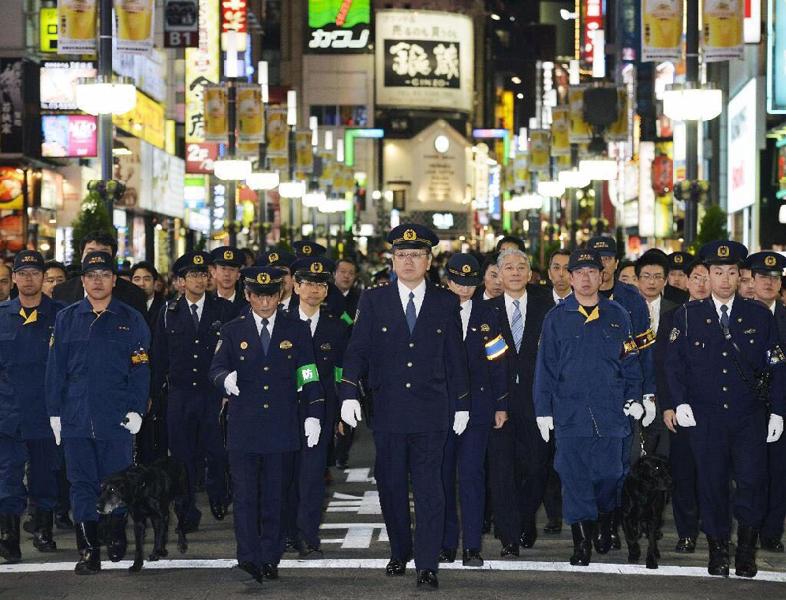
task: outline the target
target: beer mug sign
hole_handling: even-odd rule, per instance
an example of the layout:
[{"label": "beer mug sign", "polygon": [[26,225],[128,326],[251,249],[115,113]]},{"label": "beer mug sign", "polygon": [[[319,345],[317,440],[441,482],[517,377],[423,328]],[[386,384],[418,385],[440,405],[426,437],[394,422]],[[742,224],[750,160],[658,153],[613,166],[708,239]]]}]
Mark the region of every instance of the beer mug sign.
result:
[{"label": "beer mug sign", "polygon": [[744,1],[740,0],[704,0],[703,7],[703,46],[705,62],[713,62],[743,58],[744,47],[743,42]]},{"label": "beer mug sign", "polygon": [[226,142],[228,138],[228,112],[227,89],[221,85],[204,85],[204,137],[206,141],[215,142]]},{"label": "beer mug sign", "polygon": [[114,0],[114,10],[116,18],[116,36],[118,52],[137,54],[146,54],[153,48],[153,24],[155,0]]},{"label": "beer mug sign", "polygon": [[680,49],[682,33],[683,13],[683,0],[645,0],[642,13],[642,60],[668,60],[677,61],[680,57]]},{"label": "beer mug sign", "polygon": [[96,0],[59,0],[58,5],[58,46],[57,50],[59,54],[80,54],[96,52],[96,25],[97,9]]},{"label": "beer mug sign", "polygon": [[251,84],[238,84],[237,90],[238,141],[259,143],[264,141],[264,127],[262,98],[260,85]]}]

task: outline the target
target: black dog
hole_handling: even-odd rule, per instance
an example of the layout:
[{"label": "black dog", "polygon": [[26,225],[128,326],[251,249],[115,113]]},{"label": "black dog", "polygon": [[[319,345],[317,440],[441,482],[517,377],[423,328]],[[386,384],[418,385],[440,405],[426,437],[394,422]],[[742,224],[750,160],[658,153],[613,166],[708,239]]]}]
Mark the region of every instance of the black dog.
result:
[{"label": "black dog", "polygon": [[660,556],[657,543],[662,536],[663,512],[669,500],[672,483],[669,467],[667,460],[657,455],[644,455],[633,466],[623,485],[623,512],[622,523],[628,548],[628,563],[637,563],[641,554],[639,540],[643,534],[647,537],[648,543],[646,562],[647,568],[657,569]]},{"label": "black dog", "polygon": [[[103,482],[97,506],[99,514],[111,514],[116,508],[127,507],[133,521],[136,548],[134,562],[129,570],[133,572],[141,570],[144,561],[143,554],[144,540],[147,518],[151,521],[154,532],[154,550],[147,560],[154,561],[167,556],[166,546],[168,534],[170,507],[173,503],[178,520],[178,525],[184,522],[184,515],[180,508],[185,504],[188,492],[186,468],[183,464],[170,458],[160,458],[148,466],[134,466],[110,476]],[[187,541],[182,527],[178,527],[178,549],[183,554],[187,549]]]}]

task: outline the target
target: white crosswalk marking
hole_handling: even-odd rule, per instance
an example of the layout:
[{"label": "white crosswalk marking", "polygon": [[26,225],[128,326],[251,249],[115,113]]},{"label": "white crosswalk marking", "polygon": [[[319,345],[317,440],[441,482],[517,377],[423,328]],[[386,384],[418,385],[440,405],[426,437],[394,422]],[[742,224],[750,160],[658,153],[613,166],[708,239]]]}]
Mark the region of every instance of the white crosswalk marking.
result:
[{"label": "white crosswalk marking", "polygon": [[[322,544],[331,543],[340,543],[342,549],[368,549],[371,544],[374,532],[377,530],[382,530],[377,541],[388,541],[387,533],[384,523],[327,523],[320,526],[320,530],[335,530],[346,529],[347,531],[343,539],[322,539]],[[382,533],[384,531],[384,540]]]},{"label": "white crosswalk marking", "polygon": [[367,491],[361,496],[339,493],[337,492],[333,494],[333,500],[330,501],[327,508],[327,512],[346,512],[355,513],[359,515],[377,515],[381,514],[381,509],[379,499],[379,495],[377,491]]},{"label": "white crosswalk marking", "polygon": [[348,483],[371,483],[376,486],[376,479],[370,476],[371,468],[352,468],[350,469],[345,469],[344,472],[347,476],[346,481]]}]

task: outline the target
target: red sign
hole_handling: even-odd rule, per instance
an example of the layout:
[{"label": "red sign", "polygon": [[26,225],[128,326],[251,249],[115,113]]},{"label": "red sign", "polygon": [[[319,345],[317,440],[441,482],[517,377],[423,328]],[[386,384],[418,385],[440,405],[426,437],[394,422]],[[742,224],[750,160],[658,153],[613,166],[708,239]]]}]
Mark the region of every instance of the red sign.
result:
[{"label": "red sign", "polygon": [[594,56],[594,32],[604,29],[602,0],[584,0],[582,15],[583,19],[582,28],[582,57],[587,65],[593,64]]},{"label": "red sign", "polygon": [[42,142],[41,155],[45,157],[76,158],[93,157],[97,156],[97,122],[95,116],[87,115],[42,115],[41,119],[42,125]]},{"label": "red sign", "polygon": [[221,0],[221,30],[222,34],[231,32],[240,33],[247,33],[247,0]]},{"label": "red sign", "polygon": [[186,145],[186,172],[193,174],[213,174],[213,162],[218,156],[218,144],[212,143],[190,143]]}]

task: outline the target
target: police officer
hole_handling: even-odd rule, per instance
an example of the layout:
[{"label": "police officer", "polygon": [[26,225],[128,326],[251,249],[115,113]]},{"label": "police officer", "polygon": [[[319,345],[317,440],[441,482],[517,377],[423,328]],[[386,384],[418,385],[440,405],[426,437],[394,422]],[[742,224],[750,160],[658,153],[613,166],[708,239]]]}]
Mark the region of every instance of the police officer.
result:
[{"label": "police officer", "polygon": [[[41,552],[51,552],[57,548],[52,536],[53,513],[58,501],[58,473],[61,460],[47,417],[42,376],[46,368],[48,348],[57,313],[63,306],[42,293],[44,266],[43,256],[36,251],[22,250],[15,257],[12,277],[18,291],[18,297],[0,304],[0,556],[11,563],[21,560],[19,520],[29,497],[35,508],[33,546]],[[29,459],[28,490],[23,486],[25,463]]]},{"label": "police officer", "polygon": [[218,340],[221,326],[232,318],[234,308],[228,301],[206,293],[206,287],[210,254],[198,251],[188,253],[178,258],[173,267],[178,277],[184,280],[185,292],[179,299],[170,301],[162,311],[157,322],[151,350],[154,394],[160,394],[167,385],[167,423],[170,452],[173,457],[183,462],[187,469],[189,481],[189,493],[187,505],[182,508],[186,531],[196,531],[202,516],[195,503],[196,482],[206,456],[207,468],[205,485],[212,514],[216,520],[224,519],[227,504],[226,457],[219,420],[222,398],[212,385],[207,374]]},{"label": "police officer", "polygon": [[216,284],[215,295],[229,302],[234,307],[233,317],[239,315],[248,304],[239,286],[240,270],[244,263],[245,258],[242,252],[237,248],[229,246],[222,246],[215,249],[210,253],[211,261],[209,268],[212,277]]},{"label": "police officer", "polygon": [[305,440],[297,457],[292,489],[295,493],[290,495],[292,501],[287,503],[288,513],[296,516],[296,527],[292,527],[291,517],[286,533],[302,556],[322,556],[319,534],[325,488],[325,472],[338,416],[337,384],[341,378],[344,353],[348,339],[347,325],[332,315],[324,306],[329,282],[333,276],[334,262],[321,256],[310,258],[300,258],[292,265],[295,281],[295,290],[300,299],[297,317],[308,325],[313,345],[314,354],[325,399],[325,412],[318,444],[308,448]]},{"label": "police officer", "polygon": [[288,312],[292,309],[293,311],[297,306],[297,299],[295,295],[293,298],[294,282],[291,271],[291,265],[295,260],[295,256],[285,250],[277,248],[274,248],[261,254],[255,266],[265,266],[276,267],[282,271],[280,308]]},{"label": "police officer", "polygon": [[[75,569],[76,574],[97,573],[101,567],[97,528],[98,514],[96,510],[100,481],[106,476],[128,467],[132,460],[132,434],[138,434],[146,408],[150,386],[148,355],[150,333],[141,313],[113,297],[112,293],[116,280],[112,256],[105,252],[88,252],[83,259],[81,281],[87,297],[58,312],[50,345],[46,374],[46,405],[56,443],[63,442],[76,530],[77,546],[82,556]],[[126,515],[120,509],[109,517],[110,538],[107,553],[112,561],[121,560],[125,553],[125,533]]]},{"label": "police officer", "polygon": [[[668,387],[669,374],[665,367],[665,359],[669,346],[669,337],[673,327],[674,317],[680,306],[662,313],[658,329],[654,355],[656,367],[658,404],[663,413],[663,422],[671,433],[669,439],[669,461],[673,483],[671,501],[675,524],[678,536],[675,552],[694,554],[699,528],[699,512],[697,492],[696,460],[690,447],[688,430],[678,427],[675,410]],[[703,300],[709,297],[710,292],[707,266],[697,258],[684,270],[688,276],[688,289],[691,300]]]},{"label": "police officer", "polygon": [[689,253],[681,251],[675,251],[668,255],[668,280],[663,292],[664,298],[679,305],[689,300],[688,284],[687,282],[688,276],[687,272],[689,267],[694,261],[695,257]]},{"label": "police officer", "polygon": [[[336,317],[340,318],[348,325],[352,325],[354,313],[350,314],[347,310],[347,300],[335,284],[331,280],[328,284],[328,293],[324,305],[327,310]],[[326,256],[327,248],[308,239],[298,241],[293,243],[293,248],[296,254],[296,258],[310,258],[318,256]],[[295,292],[295,302],[297,302],[297,295]]]},{"label": "police officer", "polygon": [[380,286],[365,291],[360,300],[357,317],[346,353],[340,394],[342,401],[341,417],[350,427],[356,427],[361,415],[357,381],[366,378],[373,395],[373,433],[376,450],[375,476],[378,484],[381,505],[390,541],[391,557],[385,572],[393,577],[403,575],[412,553],[408,484],[411,475],[417,524],[414,549],[418,586],[438,587],[437,569],[444,522],[444,495],[441,483],[443,451],[451,423],[457,436],[464,432],[469,419],[469,399],[466,354],[463,348],[457,298],[448,291],[427,282],[425,277],[431,262],[431,250],[439,240],[429,228],[414,224],[402,224],[389,231],[387,241],[392,245],[397,284]]},{"label": "police officer", "polygon": [[[744,299],[735,293],[739,278],[739,264],[748,252],[744,245],[731,241],[715,241],[701,247],[699,255],[709,267],[711,298],[686,304],[675,316],[665,363],[670,376],[668,382],[678,426],[688,428],[691,447],[698,463],[698,489],[702,528],[707,536],[709,547],[708,572],[712,575],[729,576],[729,479],[735,479],[734,514],[738,523],[738,538],[735,560],[736,576],[754,577],[757,572],[755,549],[766,510],[767,444],[777,442],[783,432],[784,396],[784,355],[778,344],[778,334],[772,313],[758,302]],[[765,403],[757,383],[759,373],[769,373],[771,377],[768,394],[772,410],[768,425]]]},{"label": "police officer", "polygon": [[459,299],[463,341],[467,353],[471,396],[470,424],[461,436],[449,431],[445,447],[442,474],[446,502],[445,521],[440,562],[454,562],[459,535],[459,521],[456,497],[456,473],[458,472],[464,566],[482,566],[484,562],[480,552],[483,522],[485,510],[486,476],[485,461],[489,435],[492,427],[501,428],[507,419],[507,372],[504,357],[508,347],[502,335],[496,310],[483,300],[473,300],[475,289],[482,284],[479,265],[474,256],[467,254],[454,254],[447,263],[448,287]]},{"label": "police officer", "polygon": [[[761,531],[761,548],[773,552],[784,552],[782,538],[786,516],[786,437],[782,437],[778,441],[768,444],[768,507]],[[773,312],[780,348],[786,347],[786,308],[779,300],[781,285],[781,275],[786,265],[786,260],[779,252],[765,251],[748,256],[748,260],[753,276],[755,297]]]},{"label": "police officer", "polygon": [[[618,265],[616,240],[605,236],[590,238],[586,248],[594,250],[600,255],[603,267],[601,284],[599,293],[607,298],[615,301],[627,310],[630,317],[634,339],[637,345],[643,378],[643,406],[645,410],[643,417],[637,417],[633,420],[641,420],[641,427],[647,427],[655,420],[657,409],[654,396],[656,389],[653,355],[653,347],[655,340],[655,333],[650,326],[650,315],[646,303],[636,287],[619,281],[615,281],[614,276]],[[622,485],[624,478],[620,481],[617,506],[612,515],[611,538],[613,548],[618,550],[621,546],[618,530],[621,519]],[[631,433],[624,446],[626,458],[625,475],[629,472],[630,466],[638,456],[633,450],[633,434],[640,425],[632,422]],[[605,554],[605,544],[596,544],[596,549],[600,554]],[[597,533],[601,533],[602,526]]]},{"label": "police officer", "polygon": [[548,441],[553,429],[556,443],[555,466],[562,483],[563,513],[572,530],[574,547],[571,564],[586,566],[590,563],[596,521],[600,521],[600,543],[607,552],[610,545],[610,515],[617,503],[617,491],[624,476],[624,442],[630,435],[629,416],[635,411],[640,415],[645,411],[640,403],[642,376],[628,311],[599,292],[603,265],[597,252],[580,248],[571,254],[569,265],[571,284],[574,292],[546,315],[537,356],[534,396],[538,427],[544,440]]},{"label": "police officer", "polygon": [[[246,297],[251,305],[239,317],[224,325],[210,370],[210,378],[214,385],[229,396],[227,441],[234,493],[234,523],[237,546],[238,567],[257,581],[277,578],[281,551],[281,520],[283,487],[290,476],[292,454],[300,449],[302,430],[308,447],[316,446],[321,434],[321,422],[325,414],[325,403],[308,325],[278,309],[284,271],[274,267],[246,267],[242,272]],[[304,406],[305,419],[301,421],[299,403]]]}]

